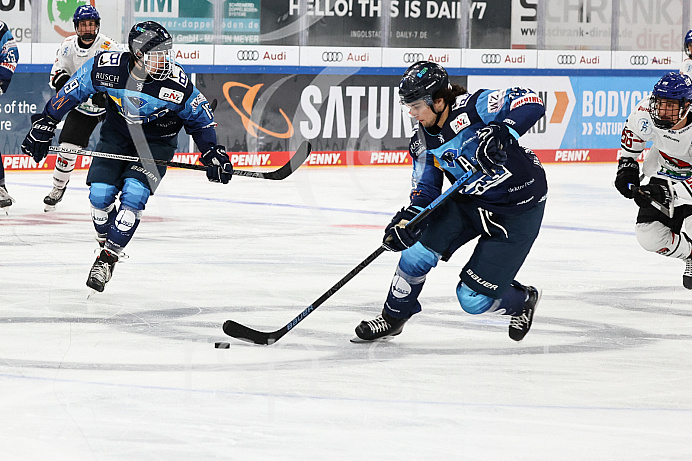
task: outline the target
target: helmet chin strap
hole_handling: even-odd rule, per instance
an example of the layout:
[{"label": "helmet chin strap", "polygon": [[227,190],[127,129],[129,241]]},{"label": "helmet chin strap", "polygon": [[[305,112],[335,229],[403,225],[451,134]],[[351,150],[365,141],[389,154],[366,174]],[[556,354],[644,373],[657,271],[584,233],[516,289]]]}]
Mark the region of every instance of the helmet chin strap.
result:
[{"label": "helmet chin strap", "polygon": [[445,102],[445,104],[443,108],[440,112],[436,112],[434,108],[434,102],[432,106],[430,106],[430,107],[433,113],[437,115],[434,125],[436,125],[438,124],[440,120],[442,115],[448,106],[448,104],[446,100],[444,100]]}]

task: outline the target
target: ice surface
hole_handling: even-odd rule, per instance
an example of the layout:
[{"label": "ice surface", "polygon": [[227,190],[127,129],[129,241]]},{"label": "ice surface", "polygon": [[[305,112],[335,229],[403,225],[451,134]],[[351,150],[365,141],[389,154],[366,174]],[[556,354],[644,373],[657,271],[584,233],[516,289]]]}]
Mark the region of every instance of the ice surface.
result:
[{"label": "ice surface", "polygon": [[[508,339],[506,316],[471,316],[460,310],[454,292],[459,273],[472,248],[463,248],[429,275],[421,300],[424,310],[407,324],[403,334],[388,343],[350,344],[357,322],[379,313],[397,261],[396,254],[385,253],[272,347],[252,345],[225,336],[220,327],[227,318],[267,332],[282,327],[379,246],[383,227],[407,199],[411,172],[406,168],[368,168],[302,169],[282,182],[237,177],[227,186],[208,183],[202,172],[171,170],[148,205],[142,222],[104,293],[91,295],[85,283],[95,250],[84,172],[75,173],[63,202],[51,213],[44,213],[42,200],[51,187],[50,173],[7,172],[8,190],[18,202],[0,220],[0,437],[5,460],[268,460],[689,460],[692,447],[692,294],[681,286],[682,263],[641,250],[632,231],[637,206],[619,196],[612,184],[616,165],[547,165],[550,193],[543,230],[517,279],[544,288],[532,331],[521,344]],[[214,349],[214,341],[230,341],[230,349]]]}]

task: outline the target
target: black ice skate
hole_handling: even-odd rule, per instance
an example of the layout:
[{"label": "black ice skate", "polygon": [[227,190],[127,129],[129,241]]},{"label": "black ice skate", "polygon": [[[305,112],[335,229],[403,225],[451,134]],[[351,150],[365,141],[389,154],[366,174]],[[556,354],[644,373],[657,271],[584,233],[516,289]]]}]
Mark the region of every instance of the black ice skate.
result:
[{"label": "black ice skate", "polygon": [[9,207],[14,203],[14,199],[8,194],[6,187],[3,185],[1,186],[0,187],[0,209],[5,209]]},{"label": "black ice skate", "polygon": [[531,327],[534,314],[538,303],[541,297],[541,291],[532,286],[526,286],[522,287],[528,292],[528,298],[525,302],[522,314],[511,317],[509,328],[509,334],[510,338],[516,341],[521,341],[529,331]]},{"label": "black ice skate", "polygon": [[366,342],[381,339],[391,339],[391,337],[398,335],[402,332],[404,325],[410,317],[402,319],[397,319],[390,316],[383,310],[382,314],[378,315],[374,320],[367,321],[363,321],[356,327],[355,332],[357,336],[350,341],[355,343]]},{"label": "black ice skate", "polygon": [[59,188],[54,186],[50,192],[44,199],[44,205],[45,203],[44,211],[47,212],[55,210],[57,204],[62,200],[65,193],[67,184],[63,188]]},{"label": "black ice skate", "polygon": [[685,260],[686,266],[683,275],[683,286],[687,289],[688,289],[692,290],[692,258],[689,258]]},{"label": "black ice skate", "polygon": [[118,260],[118,256],[114,253],[106,249],[103,249],[94,263],[91,268],[87,282],[86,281],[87,286],[98,292],[103,292],[105,288],[106,283],[110,280],[115,264]]}]

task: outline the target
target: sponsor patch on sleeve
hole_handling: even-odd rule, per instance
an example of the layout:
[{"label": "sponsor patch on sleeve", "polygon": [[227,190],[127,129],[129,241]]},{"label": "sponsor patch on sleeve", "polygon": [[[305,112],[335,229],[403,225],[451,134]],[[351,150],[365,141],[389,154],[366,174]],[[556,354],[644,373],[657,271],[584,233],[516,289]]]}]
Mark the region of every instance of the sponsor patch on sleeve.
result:
[{"label": "sponsor patch on sleeve", "polygon": [[543,105],[541,98],[534,94],[528,94],[512,101],[510,106],[510,110],[512,110],[523,105],[528,104],[538,104]]},{"label": "sponsor patch on sleeve", "polygon": [[488,95],[488,113],[494,113],[499,112],[502,108],[504,104],[505,90],[497,90]]}]

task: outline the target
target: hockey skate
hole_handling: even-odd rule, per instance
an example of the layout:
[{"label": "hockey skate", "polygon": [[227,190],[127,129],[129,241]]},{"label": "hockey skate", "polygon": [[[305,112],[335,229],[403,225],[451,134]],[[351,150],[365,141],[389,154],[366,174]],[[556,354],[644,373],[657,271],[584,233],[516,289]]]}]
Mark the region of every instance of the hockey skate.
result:
[{"label": "hockey skate", "polygon": [[0,185],[0,210],[4,210],[7,214],[7,208],[11,206],[14,202],[14,200],[8,193],[6,188],[3,184],[1,187]]},{"label": "hockey skate", "polygon": [[399,319],[391,317],[383,310],[381,314],[377,316],[374,320],[367,321],[363,321],[356,327],[355,332],[357,336],[351,339],[351,342],[357,343],[374,341],[375,340],[388,340],[395,336],[399,335],[402,331],[405,323],[409,320],[410,317]]},{"label": "hockey skate", "polygon": [[686,266],[683,275],[683,286],[687,289],[688,289],[692,290],[692,258],[689,258],[685,260]]},{"label": "hockey skate", "polygon": [[529,331],[531,327],[534,314],[541,297],[541,291],[532,286],[524,286],[524,288],[528,293],[528,298],[525,302],[522,314],[511,317],[509,328],[509,334],[510,338],[516,341],[521,341]]},{"label": "hockey skate", "polygon": [[98,292],[103,292],[105,288],[106,283],[110,280],[115,264],[119,260],[118,255],[106,249],[102,249],[99,255],[91,268],[87,282],[86,281],[87,286]]},{"label": "hockey skate", "polygon": [[57,204],[62,200],[66,190],[67,184],[65,184],[65,187],[61,188],[54,186],[50,192],[44,199],[44,205],[45,203],[44,211],[47,212],[55,210]]}]

